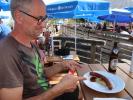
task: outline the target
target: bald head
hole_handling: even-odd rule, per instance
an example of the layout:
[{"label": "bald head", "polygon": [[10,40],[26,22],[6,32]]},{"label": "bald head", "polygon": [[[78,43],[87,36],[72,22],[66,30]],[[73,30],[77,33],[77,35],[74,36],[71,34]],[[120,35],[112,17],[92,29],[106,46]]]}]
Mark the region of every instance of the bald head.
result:
[{"label": "bald head", "polygon": [[14,11],[18,10],[16,9],[22,10],[27,12],[31,12],[29,11],[34,10],[35,4],[36,3],[38,3],[36,4],[44,7],[44,11],[45,9],[45,5],[43,1],[41,0],[11,0],[11,5],[10,5],[12,17],[14,18]]},{"label": "bald head", "polygon": [[19,37],[25,36],[24,35],[26,36],[24,37],[28,37],[29,40],[34,39],[38,36],[39,36],[39,34],[43,32],[43,28],[45,28],[46,24],[45,22],[46,18],[46,7],[43,1],[41,0],[12,0],[11,3],[11,9],[12,15],[14,19],[15,23],[14,21],[14,35],[15,37],[16,33],[19,33],[19,35],[23,35]]}]

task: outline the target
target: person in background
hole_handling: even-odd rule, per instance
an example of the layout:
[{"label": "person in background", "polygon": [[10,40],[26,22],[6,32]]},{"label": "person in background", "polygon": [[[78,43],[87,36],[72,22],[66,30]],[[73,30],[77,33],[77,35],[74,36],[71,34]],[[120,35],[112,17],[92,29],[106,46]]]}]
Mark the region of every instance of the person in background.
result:
[{"label": "person in background", "polygon": [[48,56],[50,49],[51,44],[50,46],[50,44],[51,40],[50,42],[50,32],[44,30],[43,33],[38,36],[38,38],[34,41],[33,41],[35,44],[39,49],[40,54],[41,56],[41,60],[45,61],[44,62],[44,63],[47,62],[46,57],[46,52]]},{"label": "person in background", "polygon": [[49,53],[51,46],[51,36],[50,38],[51,32],[47,31],[45,32],[43,32],[43,36],[45,37],[45,41],[44,45],[45,51]]},{"label": "person in background", "polygon": [[44,38],[43,33],[42,33],[37,37],[38,38],[34,40],[31,42],[35,44],[38,49],[39,47],[39,52],[41,60],[43,64],[46,62],[47,62],[45,52],[45,36]]},{"label": "person in background", "polygon": [[117,23],[115,26],[115,31],[118,33],[120,33],[120,27]]},{"label": "person in background", "polygon": [[129,34],[125,26],[121,26],[120,29],[120,34],[124,34],[129,35]]},{"label": "person in background", "polygon": [[2,19],[0,17],[0,40],[5,37],[11,32],[11,28],[7,25],[3,23]]},{"label": "person in background", "polygon": [[102,24],[101,23],[97,23],[96,28],[97,30],[101,30],[102,28]]},{"label": "person in background", "polygon": [[0,41],[0,100],[78,100],[78,93],[77,82],[86,79],[83,77],[79,76],[69,75],[69,74],[64,76],[59,83],[53,86],[50,86],[48,79],[58,73],[65,70],[75,70],[78,68],[79,64],[73,61],[63,61],[59,63],[47,68],[41,63],[40,59],[40,55],[37,47],[31,41],[37,38],[46,26],[46,21],[47,17],[46,12],[46,6],[42,0],[11,0],[10,4],[12,16],[15,22],[14,23],[14,28],[11,33],[11,34],[6,37]]},{"label": "person in background", "polygon": [[55,27],[56,32],[58,32],[58,28],[56,24],[54,27]]},{"label": "person in background", "polygon": [[105,21],[102,28],[102,31],[106,31],[107,29],[107,25]]},{"label": "person in background", "polygon": [[42,50],[44,50],[45,42],[45,37],[42,32],[38,37],[37,39],[38,45],[38,47]]}]

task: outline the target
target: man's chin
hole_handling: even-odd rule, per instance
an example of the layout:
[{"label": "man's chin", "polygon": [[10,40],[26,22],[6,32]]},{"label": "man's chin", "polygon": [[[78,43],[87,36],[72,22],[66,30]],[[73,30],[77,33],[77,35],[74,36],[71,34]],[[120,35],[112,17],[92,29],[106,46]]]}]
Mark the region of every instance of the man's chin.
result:
[{"label": "man's chin", "polygon": [[41,33],[40,32],[35,35],[38,37],[39,37]]},{"label": "man's chin", "polygon": [[35,32],[37,33],[32,34],[32,36],[35,40],[36,39],[40,36],[41,33],[39,32]]},{"label": "man's chin", "polygon": [[34,39],[38,39],[39,35],[33,35],[32,38]]}]

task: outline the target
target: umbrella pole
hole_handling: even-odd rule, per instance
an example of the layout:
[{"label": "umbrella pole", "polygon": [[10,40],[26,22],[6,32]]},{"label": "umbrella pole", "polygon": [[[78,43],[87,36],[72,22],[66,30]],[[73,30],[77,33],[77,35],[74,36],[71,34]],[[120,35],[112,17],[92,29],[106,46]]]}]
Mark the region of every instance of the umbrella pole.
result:
[{"label": "umbrella pole", "polygon": [[52,55],[54,55],[54,47],[53,40],[53,36],[51,36],[51,48],[52,46],[51,50],[52,48],[51,52],[52,50]]},{"label": "umbrella pole", "polygon": [[[51,38],[51,48],[52,46],[51,50],[52,48],[51,52],[52,50],[52,56],[54,53],[54,46],[53,39],[54,41],[53,37],[54,39],[54,33],[53,31]],[[54,24],[56,24],[56,21],[54,21]],[[53,28],[54,28],[54,27],[53,26]]]},{"label": "umbrella pole", "polygon": [[[65,34],[68,34],[67,29],[67,27],[64,28],[67,30],[65,30]],[[67,26],[68,26],[68,20],[67,22]]]},{"label": "umbrella pole", "polygon": [[132,29],[132,22],[130,22],[129,24],[131,31]]},{"label": "umbrella pole", "polygon": [[115,25],[116,21],[114,21],[113,26],[113,34],[115,31]]},{"label": "umbrella pole", "polygon": [[77,31],[76,22],[76,18],[75,21],[75,53],[77,49],[76,41],[77,42],[76,29]]}]

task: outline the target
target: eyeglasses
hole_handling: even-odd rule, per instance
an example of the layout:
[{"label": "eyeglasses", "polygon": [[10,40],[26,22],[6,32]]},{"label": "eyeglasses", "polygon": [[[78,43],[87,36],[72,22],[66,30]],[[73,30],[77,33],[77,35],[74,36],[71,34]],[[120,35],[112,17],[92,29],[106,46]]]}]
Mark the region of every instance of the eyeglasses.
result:
[{"label": "eyeglasses", "polygon": [[39,25],[43,22],[45,21],[46,23],[48,18],[47,15],[43,16],[40,16],[36,17],[29,14],[21,10],[18,10],[21,12],[33,18],[38,21],[37,24]]}]

